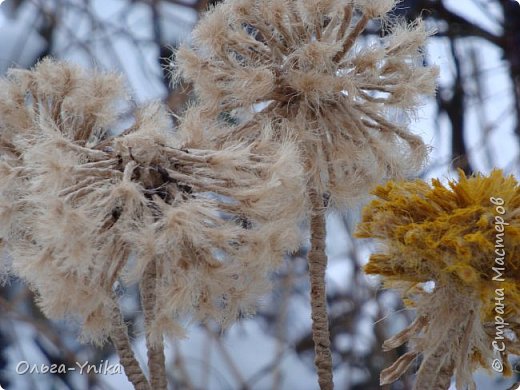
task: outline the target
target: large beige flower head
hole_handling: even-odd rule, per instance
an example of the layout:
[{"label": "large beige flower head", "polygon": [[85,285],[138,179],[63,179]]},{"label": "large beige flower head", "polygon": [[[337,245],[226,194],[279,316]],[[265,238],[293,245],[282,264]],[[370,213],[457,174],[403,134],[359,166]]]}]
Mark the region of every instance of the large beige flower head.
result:
[{"label": "large beige flower head", "polygon": [[[409,25],[395,21],[387,21],[387,14],[396,5],[394,0],[371,1],[367,0],[228,0],[218,5],[204,16],[194,31],[191,47],[181,47],[177,54],[177,75],[193,83],[200,105],[194,108],[204,117],[230,116],[239,122],[221,136],[237,139],[252,137],[267,127],[274,138],[283,139],[288,136],[299,141],[312,187],[320,193],[330,192],[332,205],[338,207],[367,192],[374,183],[387,176],[393,177],[417,172],[426,157],[426,148],[420,137],[411,133],[399,118],[399,114],[413,111],[418,106],[420,95],[433,93],[436,68],[425,67],[420,49],[429,35],[421,20]],[[362,33],[372,20],[385,20],[385,36],[363,45]],[[184,124],[189,128],[201,128],[200,120],[188,114]]]},{"label": "large beige flower head", "polygon": [[118,136],[109,136],[108,131],[120,119],[113,98],[124,95],[116,76],[86,73],[67,64],[44,61],[31,71],[14,71],[2,82],[7,91],[4,96],[20,97],[14,104],[12,98],[0,100],[0,112],[10,113],[0,118],[0,140],[3,147],[0,157],[0,235],[12,260],[11,271],[28,282],[37,293],[43,311],[51,317],[76,316],[83,322],[84,336],[100,341],[111,332],[111,313],[114,303],[113,289],[119,284],[125,286],[142,279],[145,272],[153,276],[145,287],[156,294],[152,319],[148,331],[159,341],[163,333],[179,333],[178,316],[189,315],[196,320],[214,319],[227,326],[240,314],[253,311],[259,296],[269,288],[269,274],[282,259],[285,251],[296,249],[299,243],[296,219],[303,205],[287,196],[288,191],[300,191],[303,184],[294,148],[287,144],[228,144],[217,150],[204,150],[190,143],[179,144],[171,130],[169,117],[160,105],[153,104],[137,110],[133,125]]},{"label": "large beige flower head", "polygon": [[[505,177],[502,171],[495,170],[489,176],[477,175],[467,178],[460,170],[460,181],[451,181],[447,187],[435,179],[432,186],[422,181],[408,182],[390,182],[374,191],[377,198],[364,208],[362,221],[357,230],[358,237],[373,238],[381,244],[381,250],[373,254],[364,270],[368,273],[381,275],[389,287],[399,288],[407,304],[416,310],[417,318],[409,327],[385,342],[384,349],[393,349],[409,341],[410,350],[393,365],[382,372],[381,384],[388,384],[398,379],[418,356],[422,355],[423,360],[417,376],[416,389],[448,389],[453,373],[456,377],[457,389],[476,389],[471,374],[480,367],[511,374],[509,354],[520,354],[520,265],[520,185],[513,176]],[[425,289],[427,281],[434,286]]]}]

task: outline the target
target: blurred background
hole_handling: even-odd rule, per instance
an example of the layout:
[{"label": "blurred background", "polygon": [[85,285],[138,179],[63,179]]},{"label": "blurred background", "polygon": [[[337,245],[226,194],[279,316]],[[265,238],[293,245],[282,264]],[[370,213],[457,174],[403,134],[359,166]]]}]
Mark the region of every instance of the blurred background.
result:
[{"label": "blurred background", "polygon": [[[432,146],[429,164],[422,174],[422,178],[439,177],[443,181],[456,177],[456,170],[489,172],[495,166],[518,176],[520,172],[520,4],[512,0],[402,0],[394,12],[398,17],[413,19],[421,15],[437,33],[430,40],[424,56],[425,63],[437,64],[441,70],[437,97],[426,101],[410,121],[410,128]],[[91,67],[123,73],[137,103],[161,98],[174,113],[180,113],[192,97],[189,84],[172,87],[165,67],[171,65],[173,51],[182,42],[189,42],[191,30],[205,9],[219,1],[197,0],[5,0],[0,6],[0,73],[4,75],[9,67],[29,68],[47,55]],[[212,324],[189,326],[188,340],[169,340],[166,352],[170,387],[176,389],[275,389],[304,390],[317,388],[313,364],[309,295],[306,268],[306,248],[289,258],[273,277],[275,287],[272,295],[263,298],[257,316],[241,320],[225,333]],[[327,276],[330,323],[333,341],[335,383],[338,390],[379,390],[379,371],[393,362],[404,349],[386,353],[381,352],[382,342],[410,322],[414,314],[404,309],[395,293],[382,289],[377,279],[367,277],[361,272],[370,252],[370,243],[353,239],[351,234],[359,217],[359,208],[328,218],[327,250],[330,263]],[[77,342],[77,327],[71,323],[46,320],[33,302],[33,294],[17,280],[9,280],[0,290],[0,385],[5,389],[131,389],[124,374],[102,375],[94,373],[79,375],[78,370],[57,374],[28,373],[19,376],[20,364],[63,364],[67,367],[77,367],[76,362],[100,365],[118,363],[111,346],[100,348]],[[142,317],[138,310],[137,294],[130,292],[123,308],[130,326],[138,357],[144,362],[146,355],[142,333]],[[507,389],[514,380],[477,373],[478,389]],[[412,389],[413,368],[408,376],[385,390]],[[366,40],[380,34],[379,25],[370,25]]]}]

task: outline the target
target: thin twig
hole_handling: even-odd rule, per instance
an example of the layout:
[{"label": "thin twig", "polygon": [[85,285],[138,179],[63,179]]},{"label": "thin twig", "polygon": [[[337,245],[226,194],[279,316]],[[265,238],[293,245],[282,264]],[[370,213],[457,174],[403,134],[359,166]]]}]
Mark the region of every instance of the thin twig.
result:
[{"label": "thin twig", "polygon": [[213,339],[213,340],[230,371],[230,372],[235,379],[238,384],[240,385],[236,387],[245,390],[249,389],[247,383],[242,376],[236,364],[233,360],[230,354],[226,348],[223,344],[221,339],[216,335],[214,331],[210,329],[208,325],[204,325],[205,328]]},{"label": "thin twig", "polygon": [[277,349],[276,356],[274,360],[273,381],[273,390],[281,389],[282,380],[283,380],[281,367],[280,363],[282,362],[286,350],[287,328],[287,320],[289,305],[293,283],[293,277],[292,262],[288,260],[287,264],[288,268],[285,275],[283,276],[282,285],[282,293],[281,302],[277,316]]}]

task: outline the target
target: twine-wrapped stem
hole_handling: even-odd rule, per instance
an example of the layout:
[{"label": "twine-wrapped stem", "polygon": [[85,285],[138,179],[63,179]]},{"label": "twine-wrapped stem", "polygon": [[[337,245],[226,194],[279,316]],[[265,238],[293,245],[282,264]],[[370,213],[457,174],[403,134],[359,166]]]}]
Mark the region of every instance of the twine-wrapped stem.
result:
[{"label": "twine-wrapped stem", "polygon": [[311,230],[311,249],[308,257],[311,297],[312,335],[315,347],[315,364],[317,369],[319,385],[321,390],[328,390],[333,389],[332,359],[330,347],[330,337],[327,307],[327,300],[325,284],[325,273],[327,265],[327,259],[325,251],[325,240],[326,234],[325,221],[325,217],[323,213],[324,203],[324,197],[312,189],[309,194],[312,203]]},{"label": "twine-wrapped stem", "polygon": [[140,292],[142,309],[143,309],[148,361],[148,365],[150,378],[151,388],[155,390],[167,390],[167,384],[165,364],[164,346],[162,334],[158,340],[152,340],[150,325],[155,315],[156,297],[156,261],[151,261],[145,269],[143,277],[140,284]]},{"label": "twine-wrapped stem", "polygon": [[122,366],[128,379],[133,385],[136,390],[151,390],[150,386],[136,358],[132,349],[128,333],[128,329],[124,322],[122,314],[119,308],[116,304],[112,313],[112,331],[110,338],[118,354]]}]

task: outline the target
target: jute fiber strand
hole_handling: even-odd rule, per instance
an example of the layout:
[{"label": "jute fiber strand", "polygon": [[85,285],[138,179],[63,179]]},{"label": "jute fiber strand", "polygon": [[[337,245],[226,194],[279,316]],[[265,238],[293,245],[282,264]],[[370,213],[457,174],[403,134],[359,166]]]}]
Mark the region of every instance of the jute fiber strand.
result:
[{"label": "jute fiber strand", "polygon": [[[224,144],[230,140],[244,142],[266,139],[282,142],[289,140],[297,145],[307,184],[300,196],[309,207],[306,211],[311,227],[310,233],[312,249],[309,256],[313,325],[313,333],[319,382],[322,389],[333,388],[330,338],[326,323],[327,313],[324,275],[326,266],[325,244],[316,242],[324,239],[324,219],[327,211],[343,210],[368,193],[375,184],[386,178],[416,175],[424,163],[428,150],[421,138],[407,129],[406,122],[421,101],[419,96],[434,93],[437,68],[424,66],[421,48],[429,34],[421,20],[408,24],[390,18],[389,13],[396,3],[392,0],[377,1],[301,0],[228,0],[211,9],[201,20],[194,31],[191,44],[182,46],[176,53],[175,77],[192,83],[197,100],[181,117],[181,128],[186,137],[199,140],[208,146]],[[362,34],[371,22],[382,22],[385,35],[380,39],[366,40]],[[322,197],[327,199],[327,206],[323,207]]]},{"label": "jute fiber strand", "polygon": [[[420,180],[411,182],[391,181],[374,191],[375,199],[364,208],[362,221],[357,228],[357,237],[376,239],[380,245],[380,250],[373,254],[365,268],[366,273],[381,275],[387,287],[398,288],[407,305],[415,310],[417,318],[412,324],[385,342],[383,349],[391,350],[407,343],[410,352],[381,373],[381,384],[390,384],[402,376],[416,357],[422,356],[422,363],[417,373],[415,389],[448,389],[454,375],[457,389],[477,389],[472,374],[479,368],[491,370],[499,363],[503,368],[503,374],[507,376],[513,372],[508,357],[520,352],[519,336],[520,322],[520,269],[517,262],[520,257],[520,186],[514,176],[506,176],[501,170],[494,170],[487,176],[479,174],[469,177],[459,170],[460,178],[445,185],[436,179],[430,184]],[[423,288],[426,282],[433,283],[432,289]]]}]

